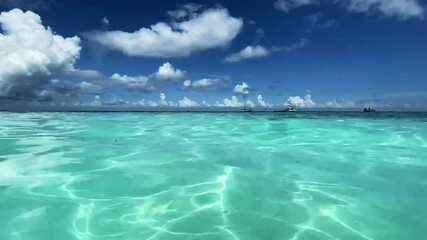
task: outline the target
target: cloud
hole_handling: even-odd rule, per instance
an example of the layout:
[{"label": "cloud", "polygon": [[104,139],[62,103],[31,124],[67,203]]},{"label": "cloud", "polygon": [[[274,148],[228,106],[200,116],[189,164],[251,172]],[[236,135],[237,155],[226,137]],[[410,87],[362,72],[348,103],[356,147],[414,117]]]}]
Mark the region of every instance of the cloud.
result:
[{"label": "cloud", "polygon": [[206,91],[212,91],[217,90],[222,88],[222,85],[225,79],[217,78],[213,79],[207,78],[206,79],[202,79],[194,81],[188,80],[184,81],[183,84],[183,89],[187,90]]},{"label": "cloud", "polygon": [[164,93],[160,93],[158,101],[147,100],[147,101],[143,99],[138,101],[136,104],[140,106],[147,107],[175,107],[177,104],[175,102],[169,101],[168,103],[166,95]]},{"label": "cloud", "polygon": [[90,79],[100,79],[104,77],[103,74],[98,71],[94,70],[86,70],[76,69],[72,69],[66,72],[67,76],[68,75],[80,77]]},{"label": "cloud", "polygon": [[316,4],[316,5],[320,4],[320,0],[276,0],[278,1],[274,2],[274,7],[277,9],[282,11],[286,13],[290,11],[291,9],[298,8],[303,6]]},{"label": "cloud", "polygon": [[346,7],[349,12],[358,12],[365,13],[378,12],[382,13],[385,17],[396,17],[402,20],[414,17],[415,18],[423,18],[425,10],[421,4],[416,0],[342,0],[341,2],[346,3]]},{"label": "cloud", "polygon": [[168,103],[170,107],[176,107],[177,105],[178,104],[172,101],[169,101]]},{"label": "cloud", "polygon": [[282,81],[273,81],[269,82],[269,83],[267,87],[271,90],[277,90],[279,89],[284,85]]},{"label": "cloud", "polygon": [[319,27],[324,29],[329,28],[335,25],[336,24],[336,20],[332,19],[327,19],[329,20],[326,20],[323,24],[319,25]]},{"label": "cloud", "polygon": [[313,26],[317,25],[319,21],[323,15],[323,14],[324,13],[318,12],[307,16],[306,18],[305,16],[305,19],[309,24]]},{"label": "cloud", "polygon": [[77,37],[65,38],[59,35],[53,33],[51,29],[43,26],[40,16],[30,11],[24,12],[18,9],[14,9],[8,12],[2,12],[0,15],[0,23],[4,33],[0,33],[0,98],[23,99],[36,99],[40,97],[39,90],[52,79],[74,69],[74,64],[80,53],[80,39]]},{"label": "cloud", "polygon": [[183,86],[186,88],[203,88],[210,87],[216,84],[219,80],[220,79],[201,79],[193,82],[189,80],[184,81]]},{"label": "cloud", "polygon": [[190,80],[185,80],[183,83],[183,87],[186,88],[188,88],[192,86],[192,81]]},{"label": "cloud", "polygon": [[179,8],[173,11],[169,11],[167,12],[170,17],[174,20],[181,20],[188,17],[192,18],[197,16],[197,12],[204,6],[200,4],[190,3],[189,3],[187,4],[181,5]]},{"label": "cloud", "polygon": [[232,96],[231,99],[226,98],[221,101],[222,102],[216,101],[217,102],[213,105],[216,107],[243,107],[244,105],[248,106],[246,107],[254,107],[256,106],[252,101],[248,100],[245,101],[245,104],[244,103],[244,102],[239,101],[237,97],[236,96]]},{"label": "cloud", "polygon": [[176,80],[182,78],[186,72],[179,69],[175,69],[168,61],[161,66],[159,68],[157,73],[155,73],[155,76],[160,79],[171,80]]},{"label": "cloud", "polygon": [[212,105],[208,103],[204,100],[203,100],[201,104],[202,106],[207,107],[211,107]]},{"label": "cloud", "polygon": [[217,101],[214,106],[219,107],[243,107],[243,102],[240,102],[236,96],[232,96],[231,99],[226,98],[222,100],[222,102]]},{"label": "cloud", "polygon": [[[396,17],[401,20],[405,20],[409,18],[423,18],[425,10],[418,0],[335,0],[333,1],[324,1],[329,3],[330,2],[341,5],[345,8],[350,12],[367,13],[380,13],[387,17]],[[274,3],[275,8],[287,13],[292,9],[304,6],[311,5],[319,5],[321,1],[317,0],[279,0]],[[332,23],[330,20],[328,24]]]},{"label": "cloud", "polygon": [[192,107],[207,106],[211,106],[205,102],[204,100],[202,104],[200,104],[195,101],[194,101],[187,97],[185,97],[177,102],[170,101],[168,102],[164,93],[161,93],[158,101],[154,101],[150,100],[147,101],[143,99],[137,102],[138,105],[145,107]]},{"label": "cloud", "polygon": [[256,36],[255,40],[256,39],[255,41],[257,42],[261,39],[267,36],[266,35],[266,34],[263,28],[258,28],[256,31]]},{"label": "cloud", "polygon": [[85,81],[77,83],[71,81],[55,79],[51,79],[49,85],[46,85],[44,90],[37,91],[38,98],[34,100],[41,101],[49,101],[54,99],[58,100],[59,97],[75,97],[83,93],[95,94],[100,93],[103,87],[93,83]]},{"label": "cloud", "polygon": [[130,104],[129,102],[122,99],[114,98],[113,99],[105,101],[106,102],[102,102],[102,105],[111,106],[125,105],[129,105]]},{"label": "cloud", "polygon": [[56,95],[68,96],[69,97],[76,96],[81,89],[81,88],[74,83],[69,81],[62,81],[58,79],[52,79],[50,84],[49,87],[54,91]]},{"label": "cloud", "polygon": [[317,105],[312,99],[311,95],[309,94],[308,94],[303,98],[299,96],[293,96],[289,97],[287,101],[284,105],[289,106],[289,105],[291,106],[303,108],[313,108],[317,106]]},{"label": "cloud", "polygon": [[246,100],[245,103],[246,106],[252,108],[256,106],[257,105],[250,100]]},{"label": "cloud", "polygon": [[138,100],[138,104],[141,106],[146,107],[157,107],[158,105],[158,103],[154,101],[150,100],[146,101],[143,99],[139,101]]},{"label": "cloud", "polygon": [[324,14],[320,12],[309,15],[304,19],[313,27],[324,29],[329,28],[335,25],[336,23],[337,22],[333,19],[330,19],[324,20]]},{"label": "cloud", "polygon": [[44,102],[48,102],[52,100],[54,93],[53,91],[47,90],[43,90],[39,92],[37,101]]},{"label": "cloud", "polygon": [[182,98],[184,99],[178,101],[178,106],[181,107],[197,107],[201,105],[196,102],[186,97]]},{"label": "cloud", "polygon": [[240,51],[240,52],[232,54],[228,56],[223,60],[226,62],[238,62],[245,59],[258,58],[264,57],[270,54],[270,51],[265,48],[265,47],[258,45],[256,46],[248,46]]},{"label": "cloud", "polygon": [[[120,51],[128,56],[151,57],[179,57],[188,56],[195,52],[227,46],[237,35],[241,31],[243,24],[242,19],[231,17],[225,8],[206,9],[201,13],[193,13],[189,15],[189,19],[171,23],[160,22],[153,25],[148,28],[142,28],[135,32],[113,31],[107,31],[103,32],[97,31],[86,33],[85,36],[90,40],[100,44],[112,50]],[[183,15],[181,18],[187,17]]]},{"label": "cloud", "polygon": [[333,101],[329,101],[323,104],[322,106],[328,108],[354,108],[356,107],[356,103],[353,101],[348,101],[342,100],[336,101],[338,100],[331,100]]},{"label": "cloud", "polygon": [[262,96],[263,95],[258,95],[257,98],[258,104],[262,107],[269,108],[273,107],[271,106],[273,105],[266,102],[265,101]]},{"label": "cloud", "polygon": [[160,96],[159,105],[162,106],[167,106],[169,105],[166,99],[166,95],[163,93],[161,93]]},{"label": "cloud", "polygon": [[244,95],[248,95],[249,93],[250,88],[249,85],[244,82],[241,83],[243,84],[237,84],[234,88],[233,92],[239,94]]},{"label": "cloud", "polygon": [[152,74],[148,76],[141,75],[139,76],[135,76],[121,75],[117,73],[113,74],[110,78],[112,80],[116,83],[120,84],[126,87],[127,89],[135,91],[152,91],[158,88],[163,82],[157,80],[166,80],[175,81],[183,77],[185,73],[185,71],[179,69],[175,69],[168,61],[161,66],[159,68],[157,72]]},{"label": "cloud", "polygon": [[289,52],[295,50],[296,50],[305,46],[311,42],[307,39],[303,38],[298,42],[296,42],[291,44],[287,46],[278,47],[274,47],[270,50],[273,52],[282,52],[280,51]]},{"label": "cloud", "polygon": [[152,107],[157,107],[158,105],[158,103],[150,100],[147,101],[147,106]]},{"label": "cloud", "polygon": [[115,73],[109,78],[119,84],[123,85],[130,90],[139,91],[152,91],[156,89],[154,85],[153,85],[148,77],[144,76],[133,76],[121,75],[117,73]]},{"label": "cloud", "polygon": [[95,95],[93,100],[90,105],[93,106],[100,106],[102,105],[101,98],[99,95]]},{"label": "cloud", "polygon": [[344,109],[350,109],[360,107],[357,103],[353,101],[339,100],[335,100],[327,101],[322,103],[318,103],[313,100],[311,94],[307,94],[303,97],[297,96],[293,96],[289,97],[287,101],[284,105],[287,106],[292,106],[300,108],[323,108],[332,109],[330,108],[337,109],[337,108]]},{"label": "cloud", "polygon": [[259,45],[255,46],[249,46],[241,50],[240,52],[232,54],[228,56],[223,60],[226,62],[239,62],[243,60],[255,58],[260,58],[265,57],[269,55],[274,52],[280,52],[282,51],[287,52],[295,50],[301,48],[305,46],[309,43],[309,40],[305,39],[301,39],[299,42],[291,44],[292,45],[277,47],[273,47],[270,49],[268,49],[264,47]]},{"label": "cloud", "polygon": [[7,8],[19,8],[25,10],[47,10],[50,6],[52,0],[0,0],[0,6],[3,6]]},{"label": "cloud", "polygon": [[84,92],[98,92],[102,90],[102,88],[101,86],[88,82],[84,81],[75,85],[82,90]]},{"label": "cloud", "polygon": [[110,22],[107,17],[103,17],[101,20],[101,23],[105,26],[109,26]]}]

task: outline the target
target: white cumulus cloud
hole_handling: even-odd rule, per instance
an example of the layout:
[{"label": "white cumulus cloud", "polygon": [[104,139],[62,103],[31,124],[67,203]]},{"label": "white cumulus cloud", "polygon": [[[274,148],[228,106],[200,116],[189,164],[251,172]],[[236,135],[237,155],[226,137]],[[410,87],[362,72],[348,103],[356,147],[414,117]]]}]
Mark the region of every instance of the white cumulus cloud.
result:
[{"label": "white cumulus cloud", "polygon": [[215,101],[217,102],[213,105],[216,107],[242,107],[245,105],[248,107],[255,107],[256,105],[251,100],[247,100],[244,102],[239,100],[236,96],[232,96],[231,99],[226,98],[221,101]]},{"label": "white cumulus cloud", "polygon": [[169,101],[169,106],[172,107],[176,107],[177,105],[177,103],[172,101]]},{"label": "white cumulus cloud", "polygon": [[240,102],[236,96],[232,96],[231,99],[226,98],[221,101],[222,102],[217,101],[215,105],[217,107],[243,107],[243,102]]},{"label": "white cumulus cloud", "polygon": [[303,98],[299,96],[293,96],[289,97],[285,105],[289,106],[289,105],[291,106],[303,108],[313,108],[317,106],[317,105],[312,99],[311,95],[309,94],[308,94]]},{"label": "white cumulus cloud", "polygon": [[84,81],[75,85],[80,88],[82,91],[87,92],[99,92],[102,88],[101,86],[88,82]]},{"label": "white cumulus cloud", "polygon": [[210,49],[226,46],[234,39],[241,30],[243,25],[242,19],[231,17],[227,9],[221,8],[208,9],[200,13],[193,12],[189,15],[189,19],[171,23],[159,22],[147,28],[142,28],[134,32],[117,31],[95,32],[86,33],[87,38],[92,41],[96,42],[110,49],[120,51],[129,56],[158,57],[173,57],[188,56],[195,52]]},{"label": "white cumulus cloud", "polygon": [[117,73],[113,74],[110,78],[112,80],[127,87],[129,90],[144,91],[150,91],[154,90],[162,84],[161,80],[168,80],[173,82],[183,77],[185,73],[185,71],[179,69],[175,69],[171,63],[167,62],[159,67],[158,71],[152,74],[147,76],[143,75],[135,76],[121,75]]},{"label": "white cumulus cloud", "polygon": [[172,101],[167,101],[167,98],[165,93],[160,93],[159,98],[157,101],[149,100],[142,99],[134,103],[135,104],[144,107],[176,107],[177,105],[178,104]]},{"label": "white cumulus cloud", "polygon": [[245,103],[246,106],[252,108],[256,106],[256,104],[250,100],[246,100]]},{"label": "white cumulus cloud", "polygon": [[167,106],[169,105],[166,99],[166,95],[163,93],[160,94],[159,105],[162,106]]},{"label": "white cumulus cloud", "polygon": [[158,103],[154,101],[150,100],[149,99],[146,103],[146,106],[151,107],[157,107],[158,105]]},{"label": "white cumulus cloud", "polygon": [[186,97],[182,98],[184,99],[178,101],[178,106],[181,107],[197,107],[201,105],[195,101],[192,100]]},{"label": "white cumulus cloud", "polygon": [[233,92],[239,94],[246,95],[250,94],[249,93],[250,88],[249,85],[244,82],[241,83],[243,84],[237,84],[234,88]]},{"label": "white cumulus cloud", "polygon": [[131,90],[144,91],[151,91],[155,89],[155,86],[150,82],[148,77],[144,76],[133,76],[121,75],[117,73],[115,73],[109,78],[114,81],[116,81],[115,82],[123,85],[129,89]]},{"label": "white cumulus cloud", "polygon": [[334,100],[323,102],[316,102],[312,99],[312,95],[311,94],[307,94],[303,97],[299,96],[293,96],[289,97],[287,101],[283,104],[286,106],[291,106],[299,108],[324,108],[329,109],[333,108],[340,109],[350,109],[359,107],[363,107],[359,104],[358,104],[354,101],[338,100]]},{"label": "white cumulus cloud", "polygon": [[262,107],[269,108],[273,107],[272,106],[272,104],[267,103],[263,98],[261,94],[260,93],[257,97],[258,104]]},{"label": "white cumulus cloud", "polygon": [[179,69],[175,69],[168,61],[161,66],[159,68],[157,73],[155,73],[156,77],[160,79],[172,80],[176,80],[181,78],[184,76],[185,72],[185,71]]},{"label": "white cumulus cloud", "polygon": [[43,26],[40,16],[30,11],[24,12],[19,9],[14,9],[8,12],[2,12],[0,15],[0,22],[2,31],[0,31],[0,98],[24,98],[29,99],[39,97],[38,90],[45,84],[50,83],[50,80],[68,71],[72,71],[76,60],[79,56],[81,48],[80,41],[78,37],[65,38],[52,32],[51,28]]},{"label": "white cumulus cloud", "polygon": [[240,52],[232,54],[228,56],[223,60],[226,62],[238,62],[247,59],[264,57],[270,54],[270,51],[264,47],[259,45],[255,46],[248,46],[240,51]]},{"label": "white cumulus cloud", "polygon": [[223,79],[215,78],[216,79],[205,78],[207,79],[202,79],[194,81],[188,80],[184,81],[183,84],[183,88],[186,89],[191,89],[203,91],[206,90],[215,90],[219,89],[222,85],[223,81]]},{"label": "white cumulus cloud", "polygon": [[102,105],[101,98],[99,95],[95,95],[93,101],[89,104],[92,106],[100,106]]}]

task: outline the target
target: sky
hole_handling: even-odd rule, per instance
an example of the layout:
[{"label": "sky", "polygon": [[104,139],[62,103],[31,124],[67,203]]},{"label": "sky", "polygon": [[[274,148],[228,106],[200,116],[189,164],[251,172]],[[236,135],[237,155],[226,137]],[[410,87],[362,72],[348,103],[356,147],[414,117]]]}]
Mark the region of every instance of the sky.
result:
[{"label": "sky", "polygon": [[67,109],[79,110],[120,109],[142,110],[183,109],[241,109],[244,105],[261,110],[281,109],[290,106],[300,109],[353,110],[371,107],[381,110],[427,110],[427,23],[426,18],[427,0],[283,0],[261,1],[257,0],[235,1],[179,1],[161,0],[157,1],[53,0],[0,0],[0,110]]}]

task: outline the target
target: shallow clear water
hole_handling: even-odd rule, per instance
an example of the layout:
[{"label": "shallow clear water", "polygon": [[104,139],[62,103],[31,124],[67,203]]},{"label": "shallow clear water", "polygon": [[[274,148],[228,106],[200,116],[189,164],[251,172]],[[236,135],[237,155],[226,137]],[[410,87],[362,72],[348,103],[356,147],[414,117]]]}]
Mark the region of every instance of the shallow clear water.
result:
[{"label": "shallow clear water", "polygon": [[0,239],[26,240],[31,239],[55,240],[82,239],[238,239],[271,240],[280,239],[307,240],[311,239],[380,240],[400,239],[425,240],[427,232],[427,114],[392,113],[388,114],[338,113],[278,113],[274,114],[214,113],[0,113]]}]

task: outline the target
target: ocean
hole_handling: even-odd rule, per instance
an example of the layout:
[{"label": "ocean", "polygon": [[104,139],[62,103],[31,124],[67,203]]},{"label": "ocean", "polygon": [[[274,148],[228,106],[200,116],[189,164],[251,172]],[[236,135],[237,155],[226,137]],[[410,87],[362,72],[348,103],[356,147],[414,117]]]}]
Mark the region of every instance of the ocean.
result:
[{"label": "ocean", "polygon": [[70,113],[49,112],[16,113],[0,112],[0,240],[136,240],[167,239],[294,240],[426,240],[427,234],[427,113],[366,113],[338,112],[262,113]]}]

